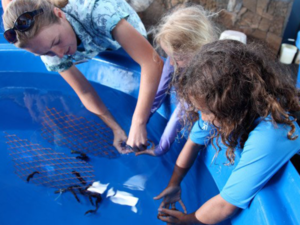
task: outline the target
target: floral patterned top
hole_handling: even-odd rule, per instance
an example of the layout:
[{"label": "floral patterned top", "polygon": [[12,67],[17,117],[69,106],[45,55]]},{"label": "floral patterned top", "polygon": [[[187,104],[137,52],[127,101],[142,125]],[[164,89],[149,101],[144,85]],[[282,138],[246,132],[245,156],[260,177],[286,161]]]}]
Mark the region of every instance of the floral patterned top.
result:
[{"label": "floral patterned top", "polygon": [[49,71],[61,72],[70,68],[73,64],[73,63],[93,58],[99,53],[108,49],[112,50],[116,50],[121,47],[118,42],[113,39],[111,32],[121,19],[125,19],[141,34],[146,37],[146,31],[138,15],[125,0],[69,0],[69,2],[62,10],[66,13],[66,18],[73,28],[76,34],[81,41],[81,45],[82,49],[78,48],[75,54],[71,56],[64,56],[63,58],[47,56],[40,56]]}]

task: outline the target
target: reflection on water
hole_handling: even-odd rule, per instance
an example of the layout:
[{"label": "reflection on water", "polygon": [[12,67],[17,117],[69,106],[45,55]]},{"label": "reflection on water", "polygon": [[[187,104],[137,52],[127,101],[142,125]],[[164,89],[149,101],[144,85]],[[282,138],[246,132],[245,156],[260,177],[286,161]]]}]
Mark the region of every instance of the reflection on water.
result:
[{"label": "reflection on water", "polygon": [[124,186],[128,188],[128,189],[135,190],[143,191],[145,188],[145,184],[147,180],[145,176],[139,175],[135,175],[137,176],[134,176],[128,179],[124,184]]},{"label": "reflection on water", "polygon": [[[30,115],[32,120],[37,123],[42,123],[43,112],[49,107],[53,107],[54,106],[58,107],[64,111],[69,113],[75,110],[80,104],[77,100],[77,104],[72,97],[65,95],[58,91],[50,91],[40,90],[35,88],[19,87],[4,87],[0,89],[0,99],[2,100],[9,99],[13,101],[18,105],[23,108],[27,109]],[[73,104],[69,104],[70,101]]]},{"label": "reflection on water", "polygon": [[[137,209],[136,206],[138,202],[139,199],[131,194],[127,192],[121,191],[114,191],[114,188],[110,188],[107,192],[106,196],[101,196],[107,198],[114,203],[121,205],[131,206],[131,210],[135,213],[137,213]],[[91,192],[95,192],[100,194],[103,195],[106,191],[109,185],[110,184],[102,184],[98,181],[96,182],[94,182],[91,187],[90,186],[87,190]]]},{"label": "reflection on water", "polygon": [[113,134],[110,128],[107,127],[102,120],[89,120],[84,117],[88,114],[79,112],[78,116],[73,114],[74,111],[78,113],[78,109],[82,105],[77,97],[73,98],[57,91],[45,91],[32,88],[4,87],[0,89],[0,99],[9,99],[13,101],[23,108],[27,109],[33,122],[43,125],[41,134],[43,138],[53,145],[66,147],[74,151],[91,154],[99,157],[114,158],[119,157],[118,151],[112,146],[113,140]]}]

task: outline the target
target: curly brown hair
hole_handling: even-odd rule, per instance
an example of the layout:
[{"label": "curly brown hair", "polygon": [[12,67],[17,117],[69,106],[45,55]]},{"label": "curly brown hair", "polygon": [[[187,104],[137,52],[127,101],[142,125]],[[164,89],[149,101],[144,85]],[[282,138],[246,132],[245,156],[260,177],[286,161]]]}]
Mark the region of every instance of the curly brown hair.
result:
[{"label": "curly brown hair", "polygon": [[[249,134],[255,127],[254,121],[259,118],[266,119],[270,117],[275,126],[278,124],[286,124],[291,128],[287,135],[290,140],[294,140],[298,136],[293,136],[295,129],[294,120],[290,118],[291,114],[300,110],[300,106],[299,102],[300,92],[296,88],[290,73],[278,62],[269,59],[263,47],[255,44],[245,45],[239,42],[230,40],[221,40],[203,46],[177,81],[175,85],[180,103],[189,107],[182,107],[184,117],[191,123],[198,119],[198,114],[193,108],[190,97],[196,100],[203,99],[209,111],[214,114],[215,118],[212,122],[217,121],[216,132],[212,138],[221,139],[223,143],[227,146],[226,155],[230,164],[234,164],[235,156],[234,150],[238,144],[243,148]],[[218,145],[217,154],[221,148]]]}]

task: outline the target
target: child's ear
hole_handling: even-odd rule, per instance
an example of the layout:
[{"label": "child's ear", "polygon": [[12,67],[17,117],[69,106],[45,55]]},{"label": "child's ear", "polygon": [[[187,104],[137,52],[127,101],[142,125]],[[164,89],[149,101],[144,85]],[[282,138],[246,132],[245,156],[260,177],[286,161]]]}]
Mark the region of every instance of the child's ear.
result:
[{"label": "child's ear", "polygon": [[65,13],[60,9],[56,7],[54,7],[54,13],[58,18],[65,19],[66,17],[65,18]]}]

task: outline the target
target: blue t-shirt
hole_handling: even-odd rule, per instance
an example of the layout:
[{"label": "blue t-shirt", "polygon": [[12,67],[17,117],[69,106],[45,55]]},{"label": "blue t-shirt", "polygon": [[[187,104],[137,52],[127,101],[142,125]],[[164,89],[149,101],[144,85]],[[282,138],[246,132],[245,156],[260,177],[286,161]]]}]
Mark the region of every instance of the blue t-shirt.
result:
[{"label": "blue t-shirt", "polygon": [[207,145],[209,142],[211,134],[213,133],[215,129],[213,127],[211,123],[202,120],[201,117],[201,113],[200,111],[198,112],[200,120],[196,121],[189,135],[189,138],[195,143],[201,145]]},{"label": "blue t-shirt", "polygon": [[[257,124],[253,131],[251,131],[243,149],[235,149],[241,151],[240,160],[233,165],[235,167],[220,194],[226,201],[240,208],[247,208],[250,202],[255,196],[278,170],[295,154],[300,150],[300,128],[296,122],[293,123],[296,127],[296,131],[293,136],[298,136],[297,140],[292,140],[288,139],[287,135],[291,127],[281,124],[274,125],[268,118],[264,120],[256,120]],[[203,144],[203,139],[201,133],[199,130],[198,126],[194,127],[189,137],[192,141],[198,144]],[[222,151],[227,151],[223,144],[220,144]],[[203,123],[201,116],[199,123]],[[217,140],[211,140],[215,142]]]},{"label": "blue t-shirt", "polygon": [[112,50],[116,50],[121,47],[118,42],[113,39],[111,32],[122,19],[126,19],[135,29],[145,37],[146,37],[146,31],[138,15],[125,0],[69,0],[69,2],[62,10],[66,13],[66,18],[70,23],[79,39],[81,39],[83,51],[79,51],[77,50],[75,54],[71,56],[64,56],[63,58],[47,56],[42,56],[41,58],[49,71],[61,72],[70,68],[73,64],[73,62],[77,62],[89,59],[91,59],[101,52],[108,49]]}]

